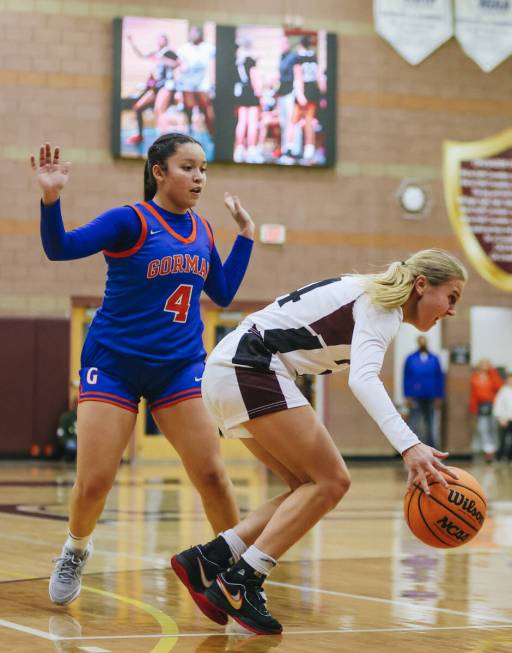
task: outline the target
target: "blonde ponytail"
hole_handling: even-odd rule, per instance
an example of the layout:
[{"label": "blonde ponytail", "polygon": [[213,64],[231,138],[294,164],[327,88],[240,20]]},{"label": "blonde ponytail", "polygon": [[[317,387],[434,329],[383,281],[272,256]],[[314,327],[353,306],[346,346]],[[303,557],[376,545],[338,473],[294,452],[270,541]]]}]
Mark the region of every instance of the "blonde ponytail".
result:
[{"label": "blonde ponytail", "polygon": [[385,272],[376,274],[361,275],[365,289],[373,303],[384,308],[393,309],[402,306],[408,299],[413,289],[416,278],[421,275],[425,276],[431,286],[437,286],[453,279],[467,280],[467,272],[463,265],[452,255],[445,250],[437,249],[428,249],[417,252],[404,261],[396,261],[390,264]]}]

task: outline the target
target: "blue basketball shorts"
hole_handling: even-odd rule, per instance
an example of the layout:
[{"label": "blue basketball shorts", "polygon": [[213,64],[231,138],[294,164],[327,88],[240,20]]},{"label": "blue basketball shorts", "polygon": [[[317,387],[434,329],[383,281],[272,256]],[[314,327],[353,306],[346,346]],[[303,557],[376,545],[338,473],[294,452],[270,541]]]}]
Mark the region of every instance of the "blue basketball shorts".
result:
[{"label": "blue basketball shorts", "polygon": [[152,412],[192,398],[201,397],[201,381],[204,369],[204,356],[192,360],[168,362],[159,364],[135,357],[124,355],[106,348],[89,335],[84,345],[81,358],[79,402],[94,401],[112,404],[137,414],[140,398],[145,397]]}]

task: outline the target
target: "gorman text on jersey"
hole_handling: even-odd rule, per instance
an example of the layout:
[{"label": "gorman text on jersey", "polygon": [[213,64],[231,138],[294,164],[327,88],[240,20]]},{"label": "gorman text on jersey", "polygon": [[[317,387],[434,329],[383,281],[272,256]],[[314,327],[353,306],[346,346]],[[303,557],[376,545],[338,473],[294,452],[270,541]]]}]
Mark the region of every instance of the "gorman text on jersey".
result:
[{"label": "gorman text on jersey", "polygon": [[206,259],[197,255],[191,255],[187,254],[183,255],[177,254],[162,257],[161,259],[155,259],[149,262],[147,272],[147,277],[149,279],[170,274],[181,273],[191,273],[196,274],[204,279],[208,276],[209,264]]}]

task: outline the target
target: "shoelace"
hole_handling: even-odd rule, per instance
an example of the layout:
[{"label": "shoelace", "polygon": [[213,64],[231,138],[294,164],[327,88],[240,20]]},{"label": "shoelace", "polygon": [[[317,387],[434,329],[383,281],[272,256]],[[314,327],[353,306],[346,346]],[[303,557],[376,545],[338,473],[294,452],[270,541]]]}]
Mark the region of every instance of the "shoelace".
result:
[{"label": "shoelace", "polygon": [[85,562],[84,558],[79,557],[72,553],[69,553],[54,559],[53,562],[60,566],[57,573],[59,581],[66,582],[70,582],[78,577],[79,573]]},{"label": "shoelace", "polygon": [[264,590],[259,584],[254,587],[248,587],[248,593],[252,603],[253,603],[262,614],[269,616],[271,616],[266,606],[267,597]]},{"label": "shoelace", "polygon": [[228,558],[227,561],[220,561],[212,560],[206,553],[203,547],[200,545],[196,547],[199,551],[200,557],[213,567],[213,572],[214,576],[218,574],[220,570],[226,569],[232,566],[235,561],[233,557]]}]

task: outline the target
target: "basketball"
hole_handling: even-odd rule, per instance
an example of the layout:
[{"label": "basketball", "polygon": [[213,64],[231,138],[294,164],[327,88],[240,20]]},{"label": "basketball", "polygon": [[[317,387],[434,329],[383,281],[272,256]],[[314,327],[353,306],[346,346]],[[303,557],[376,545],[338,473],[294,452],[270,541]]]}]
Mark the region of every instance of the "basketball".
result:
[{"label": "basketball", "polygon": [[455,479],[443,473],[448,482],[447,489],[431,476],[429,480],[430,496],[426,495],[419,483],[415,484],[412,490],[407,492],[404,498],[404,513],[407,524],[414,535],[423,542],[431,546],[439,548],[451,548],[460,546],[470,541],[477,535],[485,520],[487,505],[486,498],[482,488],[478,482],[471,474],[457,467],[449,467],[460,476]]}]

